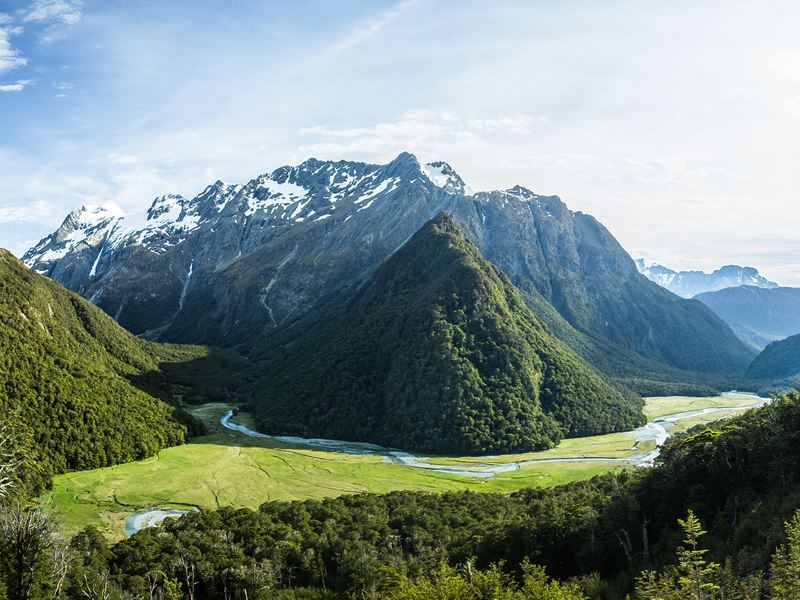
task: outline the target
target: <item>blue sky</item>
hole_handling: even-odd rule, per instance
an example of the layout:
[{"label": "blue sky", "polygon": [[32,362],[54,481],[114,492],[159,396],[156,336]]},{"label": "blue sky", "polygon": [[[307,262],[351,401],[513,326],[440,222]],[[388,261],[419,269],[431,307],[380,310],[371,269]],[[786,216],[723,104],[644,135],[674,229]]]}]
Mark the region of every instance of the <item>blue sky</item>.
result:
[{"label": "blue sky", "polygon": [[385,162],[405,149],[425,160],[448,160],[473,189],[506,188],[518,183],[544,194],[559,194],[571,208],[595,214],[632,254],[680,268],[711,268],[727,263],[751,264],[782,283],[800,285],[800,213],[797,196],[800,189],[800,10],[794,2],[748,1],[444,1],[127,2],[111,0],[0,0],[0,245],[19,253],[56,227],[72,207],[111,200],[126,210],[140,209],[156,195],[173,192],[191,196],[216,179],[238,182],[312,156]]}]

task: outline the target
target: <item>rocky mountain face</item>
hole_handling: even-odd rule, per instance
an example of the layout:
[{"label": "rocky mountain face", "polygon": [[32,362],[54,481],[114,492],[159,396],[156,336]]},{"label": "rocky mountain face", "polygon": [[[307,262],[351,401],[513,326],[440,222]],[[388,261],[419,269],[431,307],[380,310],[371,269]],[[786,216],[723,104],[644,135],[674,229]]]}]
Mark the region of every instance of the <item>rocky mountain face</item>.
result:
[{"label": "rocky mountain face", "polygon": [[704,303],[729,324],[736,334],[744,341],[760,351],[771,342],[783,339],[800,333],[800,288],[763,288],[752,286],[738,286],[697,295],[696,299]]},{"label": "rocky mountain face", "polygon": [[676,271],[655,263],[646,265],[643,259],[636,259],[636,265],[638,270],[650,280],[678,295],[687,298],[692,298],[701,293],[717,291],[725,288],[741,286],[749,286],[767,289],[777,288],[778,284],[768,280],[760,274],[756,268],[733,265],[724,266],[710,273],[699,271]]},{"label": "rocky mountain face", "polygon": [[312,333],[282,347],[263,363],[265,371],[254,403],[256,419],[263,430],[295,435],[376,442],[391,447],[441,453],[517,452],[552,447],[565,435],[580,436],[633,428],[643,424],[641,399],[612,385],[547,331],[505,275],[481,256],[451,215],[440,213],[383,263],[337,318],[324,323]]},{"label": "rocky mountain face", "polygon": [[616,370],[631,354],[673,367],[711,373],[742,372],[752,356],[725,324],[701,303],[676,297],[639,274],[634,263],[609,232],[591,216],[569,210],[557,196],[541,196],[519,186],[507,190],[473,193],[450,166],[442,162],[422,164],[405,152],[386,165],[309,160],[297,166],[281,168],[238,186],[217,181],[191,200],[175,195],[159,198],[139,217],[123,217],[113,206],[86,207],[70,214],[61,227],[24,255],[25,263],[90,299],[133,332],[160,340],[233,345],[258,339],[268,341],[294,322],[323,314],[321,307],[334,311],[357,292],[379,265],[441,210],[453,214],[482,254],[506,273],[557,334],[585,355],[592,353]]}]

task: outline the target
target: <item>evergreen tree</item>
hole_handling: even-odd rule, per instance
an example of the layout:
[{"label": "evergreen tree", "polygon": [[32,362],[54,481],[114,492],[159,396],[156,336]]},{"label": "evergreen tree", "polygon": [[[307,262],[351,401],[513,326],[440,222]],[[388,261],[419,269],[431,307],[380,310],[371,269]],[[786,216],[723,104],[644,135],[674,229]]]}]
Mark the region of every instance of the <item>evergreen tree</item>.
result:
[{"label": "evergreen tree", "polygon": [[788,600],[800,598],[800,509],[794,515],[791,520],[784,524],[787,541],[784,545],[777,548],[772,558],[770,588],[774,600]]},{"label": "evergreen tree", "polygon": [[694,513],[690,509],[686,519],[677,519],[684,534],[683,545],[677,551],[677,566],[658,574],[652,571],[646,571],[637,579],[636,596],[642,600],[712,600],[720,597],[720,565],[709,561],[704,557],[708,550],[699,547],[699,539],[706,534]]}]

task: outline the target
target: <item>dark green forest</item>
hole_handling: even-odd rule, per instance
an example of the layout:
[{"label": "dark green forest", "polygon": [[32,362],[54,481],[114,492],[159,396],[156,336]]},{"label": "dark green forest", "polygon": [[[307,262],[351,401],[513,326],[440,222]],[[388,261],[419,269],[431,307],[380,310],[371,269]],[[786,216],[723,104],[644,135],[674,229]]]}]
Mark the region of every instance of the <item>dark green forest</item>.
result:
[{"label": "dark green forest", "polygon": [[7,591],[27,584],[33,598],[51,597],[58,582],[61,596],[101,598],[448,598],[623,599],[626,595],[643,600],[702,599],[744,600],[800,598],[800,456],[800,393],[792,393],[761,409],[690,431],[671,440],[656,468],[624,471],[552,489],[530,489],[511,494],[397,492],[385,495],[364,494],[316,501],[264,503],[258,511],[226,509],[191,514],[160,529],[147,529],[111,547],[90,527],[60,548],[69,555],[68,567],[58,571],[60,553],[44,552],[28,565],[25,578],[15,579],[18,538],[8,536],[10,518],[26,509],[5,509],[2,542]]},{"label": "dark green forest", "polygon": [[47,486],[53,475],[67,471],[101,467],[146,457],[167,446],[183,443],[197,426],[188,416],[168,402],[174,383],[163,383],[161,365],[181,362],[187,366],[207,359],[208,351],[200,347],[160,345],[140,340],[116,324],[110,317],[87,301],[50,280],[30,271],[8,252],[0,249],[0,412],[17,433],[18,452],[26,454],[26,468],[19,474],[33,494]]},{"label": "dark green forest", "polygon": [[410,450],[467,454],[521,451],[551,447],[564,436],[578,436],[627,429],[643,424],[641,399],[604,378],[549,333],[524,302],[520,294],[498,269],[483,259],[450,215],[440,214],[384,263],[339,318],[293,344],[289,343],[261,361],[266,371],[253,402],[257,420],[262,430],[297,435],[368,441]]}]

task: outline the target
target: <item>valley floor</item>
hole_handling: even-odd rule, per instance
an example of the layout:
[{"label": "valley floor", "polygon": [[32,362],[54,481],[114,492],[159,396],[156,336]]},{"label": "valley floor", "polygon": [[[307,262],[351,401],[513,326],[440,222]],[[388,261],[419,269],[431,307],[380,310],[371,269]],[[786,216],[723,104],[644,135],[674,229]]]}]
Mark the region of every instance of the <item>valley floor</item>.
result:
[{"label": "valley floor", "polygon": [[[155,523],[163,516],[174,516],[178,511],[225,506],[256,508],[265,501],[318,498],[352,493],[415,490],[437,492],[464,490],[506,493],[527,487],[551,486],[590,477],[612,469],[627,468],[639,457],[655,451],[656,443],[652,436],[642,436],[641,430],[565,440],[553,450],[517,455],[485,457],[411,457],[411,466],[390,461],[384,453],[349,454],[247,435],[248,414],[237,414],[232,421],[242,426],[240,431],[224,428],[219,422],[232,407],[224,404],[210,404],[192,408],[195,415],[208,423],[212,433],[183,446],[166,449],[153,458],[117,466],[62,475],[55,479],[53,490],[43,497],[43,503],[52,511],[67,536],[90,524],[98,526],[109,539],[119,539],[137,529],[137,524]],[[728,395],[710,398],[663,397],[647,399],[645,413],[653,426],[663,427],[672,432],[717,419],[760,401],[752,395]],[[485,473],[459,473],[485,469]]]}]

